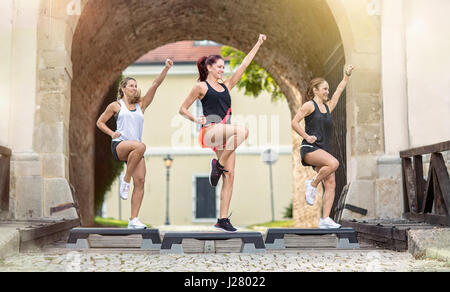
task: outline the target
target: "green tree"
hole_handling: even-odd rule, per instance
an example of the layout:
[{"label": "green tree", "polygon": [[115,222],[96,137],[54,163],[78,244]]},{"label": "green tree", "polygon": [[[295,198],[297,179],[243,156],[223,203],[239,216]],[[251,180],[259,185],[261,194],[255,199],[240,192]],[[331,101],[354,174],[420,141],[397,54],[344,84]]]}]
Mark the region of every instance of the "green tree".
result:
[{"label": "green tree", "polygon": [[[286,99],[280,88],[271,75],[263,68],[253,61],[247,69],[238,83],[237,86],[240,90],[244,89],[244,94],[248,96],[257,97],[264,91],[270,93],[272,102]],[[224,57],[230,57],[230,67],[232,71],[239,66],[242,62],[246,55],[244,52],[238,50],[228,46],[223,46],[221,49],[221,55]]]}]

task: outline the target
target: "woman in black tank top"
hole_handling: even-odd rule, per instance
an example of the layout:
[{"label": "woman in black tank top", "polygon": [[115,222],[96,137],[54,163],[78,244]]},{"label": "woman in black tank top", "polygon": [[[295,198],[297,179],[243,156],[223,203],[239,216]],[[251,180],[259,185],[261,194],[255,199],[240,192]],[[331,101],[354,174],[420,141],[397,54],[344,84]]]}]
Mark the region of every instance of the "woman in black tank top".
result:
[{"label": "woman in black tank top", "polygon": [[[339,166],[339,161],[329,153],[332,125],[333,124],[331,114],[338,102],[340,97],[346,86],[354,67],[350,65],[346,70],[344,77],[331,99],[328,99],[329,91],[329,86],[325,79],[321,78],[316,78],[311,81],[306,96],[308,101],[304,103],[297,113],[292,122],[292,127],[300,136],[304,138],[300,147],[301,161],[304,166],[312,166],[317,173],[315,178],[306,182],[306,202],[310,205],[314,205],[316,189],[319,183],[323,182],[324,187],[323,204],[323,214],[319,221],[319,228],[338,228],[341,226],[329,218],[335,195],[335,172]],[[305,118],[305,130],[302,129],[298,123]]]},{"label": "woman in black tank top", "polygon": [[[246,127],[230,124],[230,119],[232,114],[231,105],[231,98],[229,92],[238,82],[260,48],[267,36],[260,34],[257,42],[253,48],[244,59],[240,66],[231,77],[221,83],[218,81],[222,79],[224,71],[224,59],[218,55],[213,55],[201,58],[197,63],[199,71],[199,81],[193,88],[181,107],[179,113],[186,118],[194,122],[202,125],[199,140],[202,147],[207,147],[213,149],[217,155],[217,159],[212,159],[210,166],[210,182],[212,186],[216,186],[221,176],[224,175],[221,193],[220,213],[219,218],[215,227],[226,232],[236,232],[236,230],[231,224],[227,217],[232,193],[234,178],[235,158],[235,150],[248,138],[248,130]],[[200,99],[203,107],[203,117],[195,117],[188,111],[196,99]]]}]

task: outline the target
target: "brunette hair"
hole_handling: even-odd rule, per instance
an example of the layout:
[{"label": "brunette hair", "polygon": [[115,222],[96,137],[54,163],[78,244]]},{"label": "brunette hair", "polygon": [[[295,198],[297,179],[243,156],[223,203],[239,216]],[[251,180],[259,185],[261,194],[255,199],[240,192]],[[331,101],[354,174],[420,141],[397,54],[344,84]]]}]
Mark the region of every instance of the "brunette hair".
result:
[{"label": "brunette hair", "polygon": [[216,60],[222,59],[223,61],[223,57],[219,55],[211,55],[209,56],[204,56],[200,58],[197,62],[197,67],[199,72],[199,76],[198,81],[205,81],[207,78],[209,73],[207,67],[208,65],[212,65],[216,63],[218,61]]},{"label": "brunette hair", "polygon": [[315,78],[310,81],[306,94],[304,96],[304,103],[305,103],[313,99],[314,97],[314,93],[313,89],[315,88],[318,89],[320,85],[327,81],[323,78],[319,77],[320,78]]}]

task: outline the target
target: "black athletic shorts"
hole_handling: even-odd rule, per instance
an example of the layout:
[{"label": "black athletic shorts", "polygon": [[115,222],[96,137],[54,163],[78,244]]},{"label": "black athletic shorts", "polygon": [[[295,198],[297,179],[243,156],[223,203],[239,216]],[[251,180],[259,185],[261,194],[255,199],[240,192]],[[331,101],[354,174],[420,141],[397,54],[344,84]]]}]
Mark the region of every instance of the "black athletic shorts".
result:
[{"label": "black athletic shorts", "polygon": [[[116,160],[120,162],[124,162],[127,163],[127,161],[122,161],[118,158],[117,151],[116,149],[118,145],[122,142],[124,141],[112,141],[111,144],[111,149],[113,156]],[[143,155],[142,158],[145,158]]]},{"label": "black athletic shorts", "polygon": [[311,166],[314,168],[316,167],[311,165],[310,165],[304,161],[304,158],[307,153],[313,152],[317,150],[321,149],[329,153],[329,151],[328,149],[324,149],[314,144],[313,145],[304,143],[302,143],[300,148],[300,152],[301,160],[303,166]]},{"label": "black athletic shorts", "polygon": [[121,161],[118,157],[116,147],[117,149],[117,146],[123,141],[112,141],[111,144],[111,149],[113,156],[117,161],[124,162],[126,163],[126,161]]}]

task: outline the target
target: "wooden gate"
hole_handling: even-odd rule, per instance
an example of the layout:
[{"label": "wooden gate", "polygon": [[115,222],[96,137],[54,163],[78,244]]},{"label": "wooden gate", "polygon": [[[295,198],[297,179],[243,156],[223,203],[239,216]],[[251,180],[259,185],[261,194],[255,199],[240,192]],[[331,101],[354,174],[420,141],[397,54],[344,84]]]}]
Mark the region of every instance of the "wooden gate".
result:
[{"label": "wooden gate", "polygon": [[[402,160],[402,174],[404,201],[404,216],[409,219],[434,224],[450,225],[450,181],[449,176],[444,158],[441,152],[450,151],[450,141],[440,143],[431,145],[407,150],[399,152]],[[424,179],[423,155],[431,154],[427,179]]]}]

